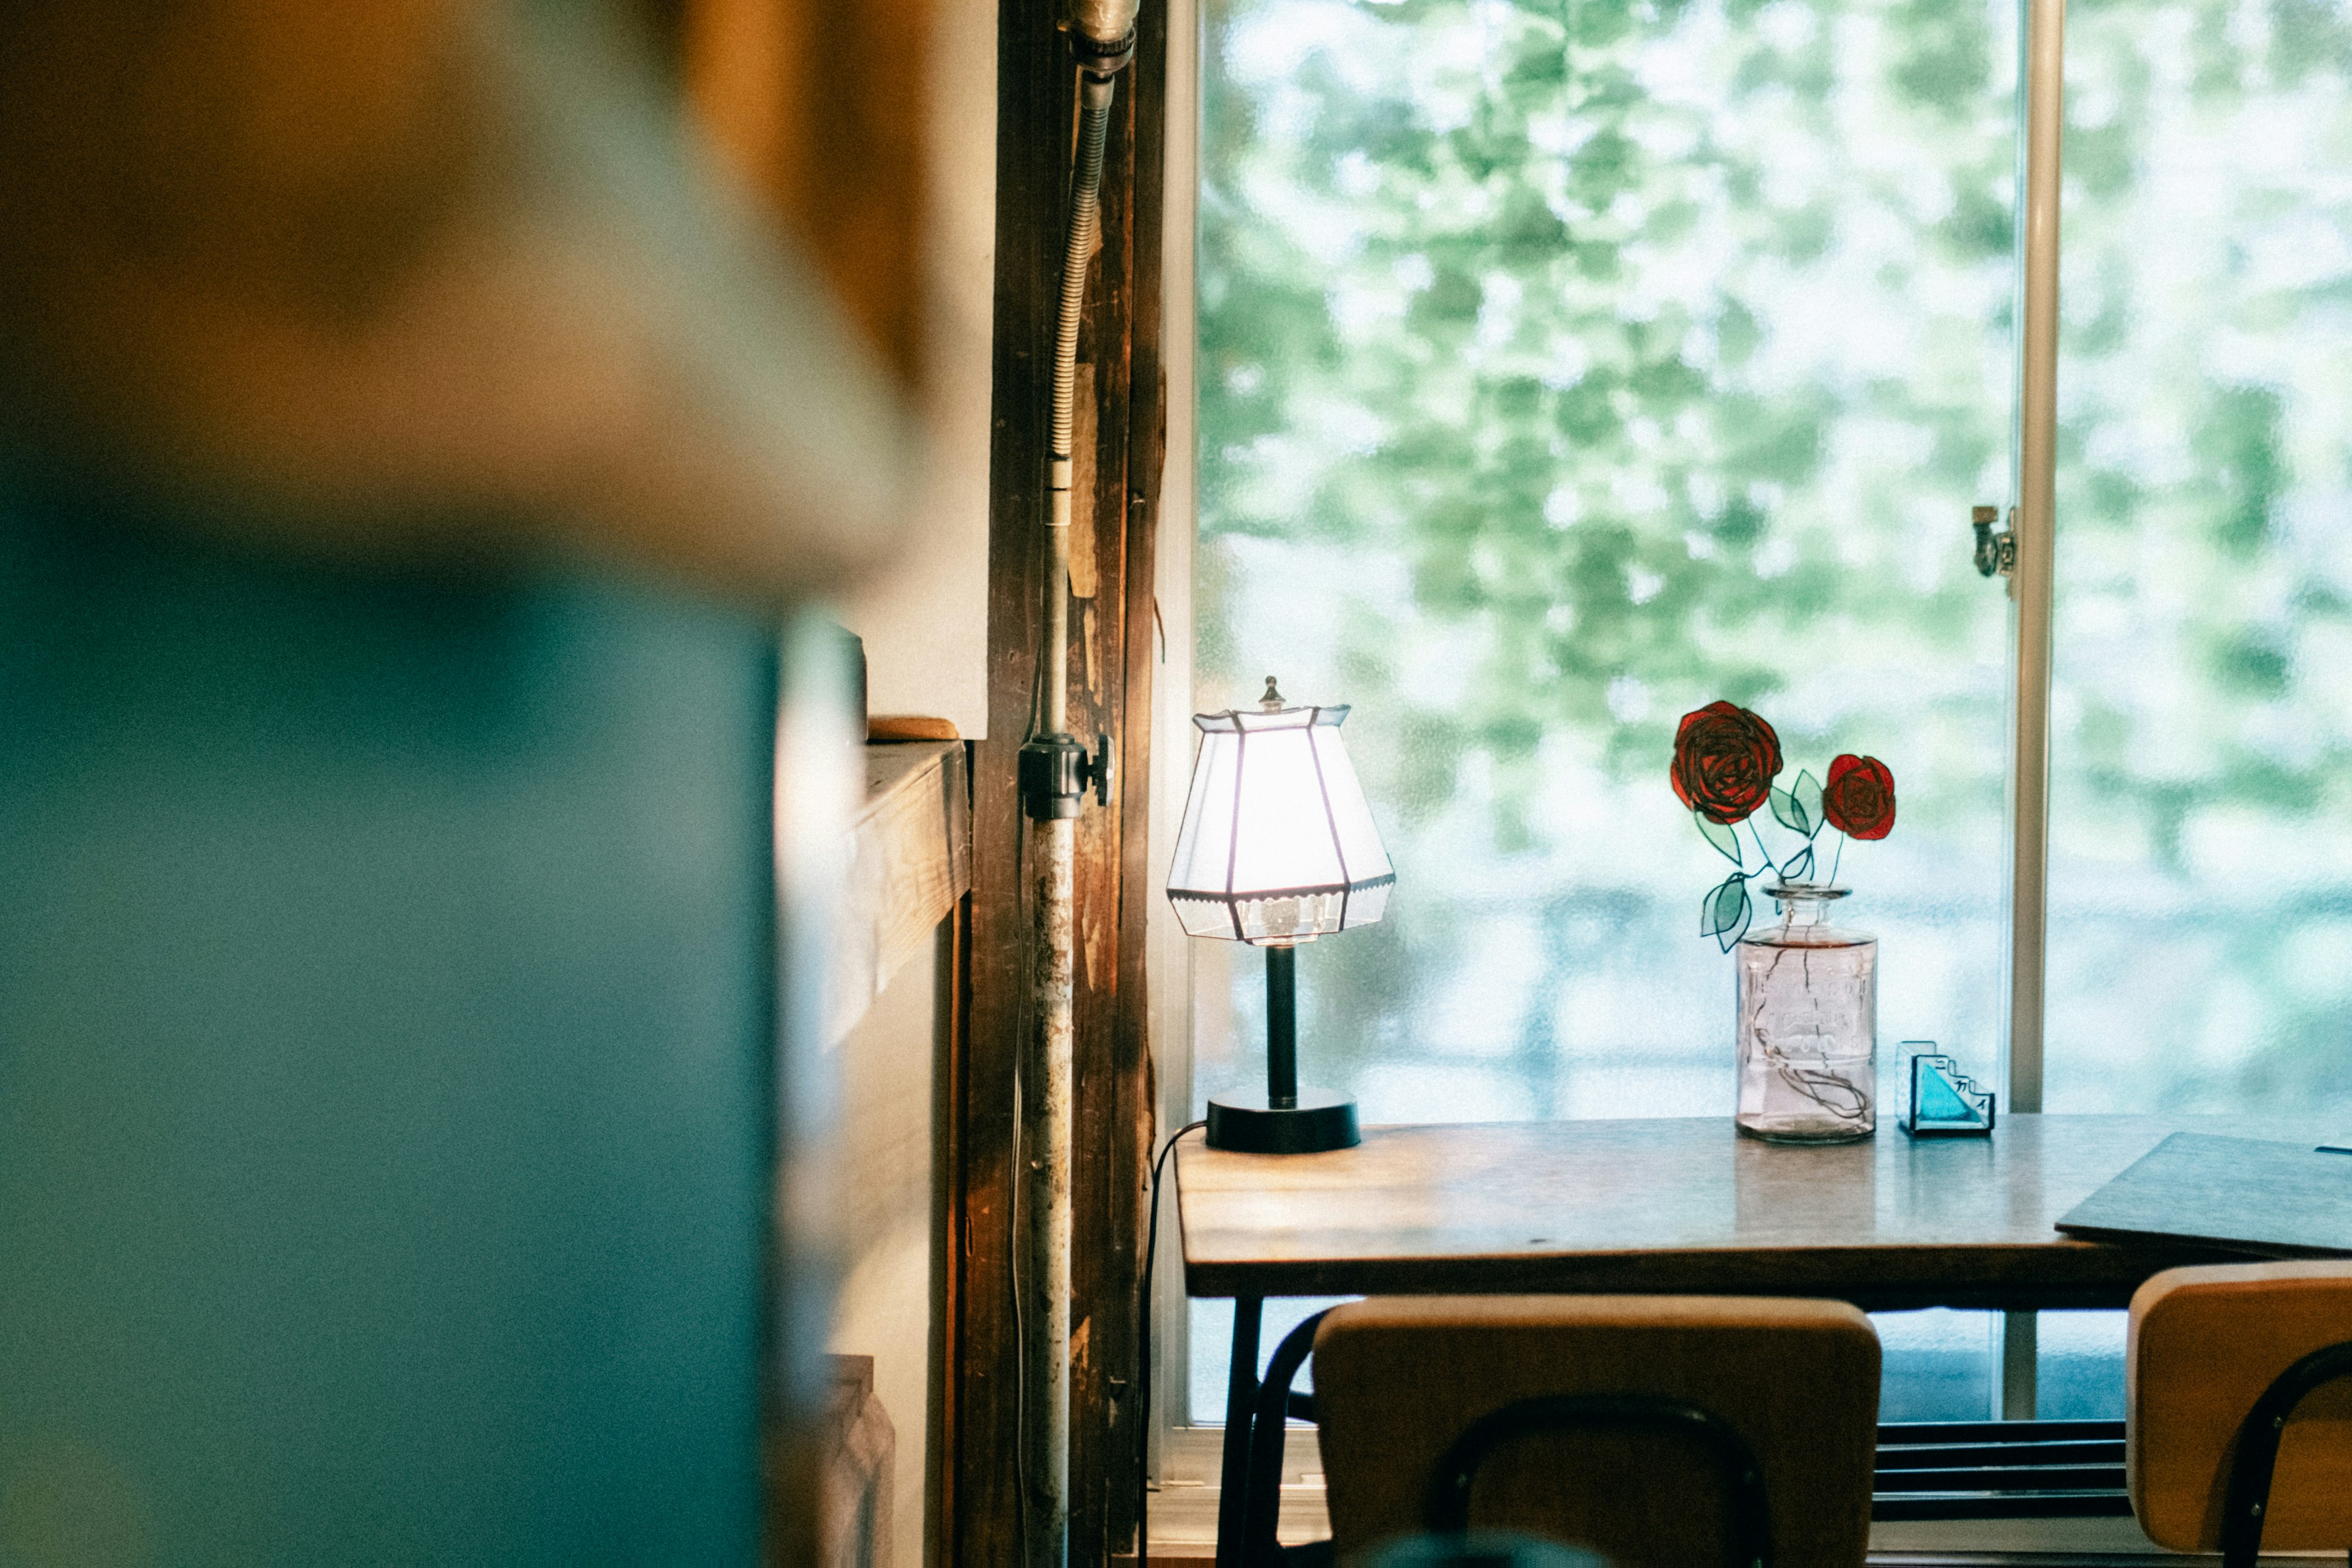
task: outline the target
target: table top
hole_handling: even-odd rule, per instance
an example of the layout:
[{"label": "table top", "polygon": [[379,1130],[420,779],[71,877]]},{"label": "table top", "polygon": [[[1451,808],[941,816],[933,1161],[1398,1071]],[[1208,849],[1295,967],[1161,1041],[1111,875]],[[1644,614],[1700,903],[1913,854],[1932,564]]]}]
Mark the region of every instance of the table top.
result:
[{"label": "table top", "polygon": [[2053,1222],[2176,1131],[2284,1141],[2344,1142],[2342,1118],[2004,1115],[1992,1137],[1912,1140],[1888,1121],[1874,1140],[1836,1146],[1780,1146],[1738,1137],[1728,1117],[1372,1127],[1359,1148],[1314,1155],[1256,1155],[1209,1149],[1188,1137],[1176,1155],[1187,1292],[1202,1297],[1467,1292],[1640,1292],[1827,1296],[1878,1310],[1926,1307],[2120,1307],[2150,1273],[2230,1256],[2187,1244],[2085,1243],[2055,1233]]}]

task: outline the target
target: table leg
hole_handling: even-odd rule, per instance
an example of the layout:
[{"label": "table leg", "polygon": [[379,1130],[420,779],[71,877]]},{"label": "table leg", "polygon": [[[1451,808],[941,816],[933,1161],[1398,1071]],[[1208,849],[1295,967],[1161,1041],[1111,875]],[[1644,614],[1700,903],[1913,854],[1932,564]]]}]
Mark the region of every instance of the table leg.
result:
[{"label": "table leg", "polygon": [[1244,1568],[1245,1506],[1249,1473],[1250,1429],[1258,1387],[1257,1370],[1263,1298],[1246,1297],[1234,1299],[1225,1426],[1223,1441],[1216,1554],[1217,1568]]}]

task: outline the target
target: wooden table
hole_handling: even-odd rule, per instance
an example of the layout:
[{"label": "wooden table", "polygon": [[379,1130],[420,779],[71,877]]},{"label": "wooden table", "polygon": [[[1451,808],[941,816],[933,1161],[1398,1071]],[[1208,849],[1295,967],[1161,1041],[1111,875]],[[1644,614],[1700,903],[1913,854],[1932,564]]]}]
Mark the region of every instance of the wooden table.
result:
[{"label": "wooden table", "polygon": [[2070,1240],[2053,1229],[2054,1220],[2177,1130],[2288,1141],[2342,1141],[2341,1119],[2020,1115],[2002,1118],[1991,1138],[1912,1140],[1888,1121],[1873,1141],[1836,1146],[1774,1146],[1737,1136],[1728,1119],[1666,1119],[1371,1128],[1359,1148],[1316,1155],[1253,1155],[1208,1149],[1188,1138],[1176,1158],[1187,1294],[1236,1299],[1223,1468],[1229,1500],[1237,1495],[1256,1379],[1261,1303],[1268,1296],[1520,1292],[1801,1295],[1845,1300],[1872,1311],[1938,1306],[2004,1309],[2124,1307],[2140,1282],[2168,1267],[2221,1260],[2225,1255],[2185,1245],[2126,1246]]}]

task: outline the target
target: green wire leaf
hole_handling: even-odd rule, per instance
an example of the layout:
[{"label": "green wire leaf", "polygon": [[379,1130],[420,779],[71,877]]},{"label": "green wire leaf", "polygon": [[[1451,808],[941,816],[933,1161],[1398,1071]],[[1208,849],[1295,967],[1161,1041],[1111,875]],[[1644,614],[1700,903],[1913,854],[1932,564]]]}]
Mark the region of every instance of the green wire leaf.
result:
[{"label": "green wire leaf", "polygon": [[1825,821],[1822,806],[1822,786],[1808,770],[1801,773],[1790,792],[1795,805],[1805,814],[1811,826],[1803,830],[1809,838],[1818,835]]},{"label": "green wire leaf", "polygon": [[1730,826],[1716,823],[1695,811],[1692,818],[1706,839],[1737,867],[1744,868],[1744,861],[1735,829]]},{"label": "green wire leaf", "polygon": [[1797,855],[1784,861],[1781,867],[1781,879],[1783,882],[1795,882],[1809,879],[1814,868],[1815,861],[1812,845],[1809,842]]},{"label": "green wire leaf", "polygon": [[1791,831],[1810,837],[1817,826],[1819,819],[1817,815],[1808,813],[1801,798],[1791,790],[1775,786],[1769,792],[1770,809],[1776,820]]},{"label": "green wire leaf", "polygon": [[1700,935],[1707,937],[1717,936],[1719,931],[1718,906],[1727,889],[1732,884],[1728,879],[1726,883],[1710,888],[1702,897],[1701,910]]},{"label": "green wire leaf", "polygon": [[1742,938],[1748,928],[1752,918],[1753,907],[1745,879],[1738,883],[1736,898],[1736,919],[1721,928],[1717,938],[1721,950],[1726,952]]},{"label": "green wire leaf", "polygon": [[1753,915],[1745,877],[1735,875],[1706,893],[1702,905],[1702,935],[1715,937],[1725,952],[1745,933]]}]

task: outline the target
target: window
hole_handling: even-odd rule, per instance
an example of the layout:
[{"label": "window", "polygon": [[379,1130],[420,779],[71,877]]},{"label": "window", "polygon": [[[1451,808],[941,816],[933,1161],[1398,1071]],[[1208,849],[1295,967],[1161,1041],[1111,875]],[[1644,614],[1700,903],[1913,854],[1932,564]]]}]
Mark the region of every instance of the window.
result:
[{"label": "window", "polygon": [[2352,1026],[2352,14],[2327,0],[2228,5],[2170,0],[2109,0],[2069,14],[2058,495],[2053,656],[2047,1091],[2051,1109],[2249,1110],[2352,1104],[2341,1063]]},{"label": "window", "polygon": [[[1729,965],[1697,932],[1697,907],[1720,862],[1664,784],[1678,716],[1720,695],[1765,709],[1792,756],[1884,755],[1897,771],[1902,826],[1843,868],[1885,944],[1881,1019],[1888,1034],[1990,1047],[1999,1014],[2008,605],[1969,565],[1969,507],[2010,489],[2013,35],[1983,9],[1927,8],[1932,26],[1876,5],[1363,5],[1350,0],[1215,0],[1208,9],[1198,298],[1200,489],[1194,692],[1205,709],[1249,701],[1270,670],[1297,700],[1355,702],[1347,737],[1391,838],[1401,892],[1383,925],[1301,953],[1306,1070],[1348,1079],[1370,1121],[1714,1113],[1727,1109]],[[1196,1091],[1252,1069],[1262,1032],[1254,953],[1197,954]]]},{"label": "window", "polygon": [[[2012,604],[1969,563],[1971,505],[2010,505],[2035,480],[2020,454],[2021,5],[2002,0],[1202,0],[1196,241],[1197,538],[1191,573],[1194,706],[1245,704],[1270,672],[1296,700],[1354,703],[1348,732],[1400,879],[1386,924],[1307,949],[1299,963],[1301,1076],[1357,1093],[1368,1121],[1725,1113],[1731,968],[1698,933],[1699,896],[1721,873],[1664,779],[1675,719],[1717,696],[1759,708],[1795,763],[1853,750],[1890,763],[1902,802],[1895,835],[1847,855],[1851,920],[1883,937],[1880,1038],[1934,1037],[1980,1075],[1996,1074],[2010,1018]],[[2049,792],[2020,792],[2028,832],[2048,833],[2045,1034],[2017,1087],[2054,1111],[2352,1107],[2338,1061],[2352,1010],[2352,684],[2337,675],[2352,630],[2352,20],[2331,0],[2076,0],[2066,17],[2057,392]],[[1250,953],[1191,943],[1192,1103],[1257,1070],[1263,987]],[[1983,1317],[1946,1313],[1884,1325],[1927,1415],[1988,1400]],[[2042,1413],[2100,1414],[2118,1343],[2111,1318],[2045,1314]],[[1194,1354],[1223,1356],[1203,1316]]]}]

